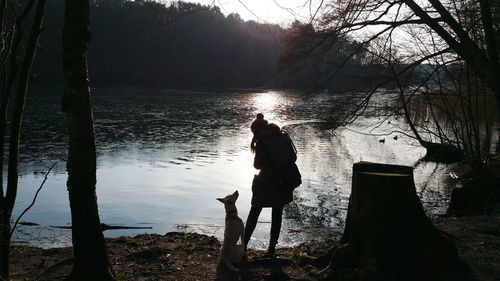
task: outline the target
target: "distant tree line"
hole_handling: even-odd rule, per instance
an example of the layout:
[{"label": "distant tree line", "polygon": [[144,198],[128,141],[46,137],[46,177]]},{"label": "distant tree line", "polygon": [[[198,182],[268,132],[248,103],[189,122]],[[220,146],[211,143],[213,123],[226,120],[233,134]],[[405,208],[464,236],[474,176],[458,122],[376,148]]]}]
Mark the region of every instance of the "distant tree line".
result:
[{"label": "distant tree line", "polygon": [[[294,60],[289,54],[295,52],[287,47],[293,39],[293,33],[301,25],[297,23],[287,29],[274,24],[264,24],[253,21],[243,21],[238,14],[224,15],[218,7],[176,1],[168,6],[151,0],[91,0],[90,20],[92,37],[88,55],[90,76],[94,87],[141,87],[176,88],[243,87],[283,87],[312,89],[325,80],[314,63]],[[40,87],[62,87],[61,37],[63,22],[63,1],[49,1],[44,31],[41,35],[40,50],[34,66],[33,81],[34,85]],[[354,57],[348,60],[352,71],[343,73],[332,81],[330,88],[358,88],[371,79],[373,74],[381,72],[367,69],[362,57]],[[323,69],[335,59],[337,64],[343,60],[348,52],[343,50],[353,47],[356,43],[347,41],[338,47],[336,52],[332,52],[328,60],[323,60],[319,68]]]},{"label": "distant tree line", "polygon": [[[281,86],[286,84],[285,76],[278,71],[278,60],[282,46],[280,39],[285,31],[277,25],[257,23],[253,21],[244,21],[236,14],[224,15],[218,7],[205,6],[191,3],[177,2],[169,6],[148,0],[131,1],[127,0],[92,0],[90,15],[92,37],[89,52],[89,71],[93,86],[180,87],[244,87]],[[46,31],[42,34],[41,47],[34,71],[34,83],[43,86],[57,86],[61,85],[62,70],[60,37],[62,33],[63,12],[63,1],[49,1],[46,20]]]},{"label": "distant tree line", "polygon": [[[362,90],[370,88],[391,76],[386,63],[368,49],[373,43],[360,42],[356,36],[332,36],[317,29],[310,23],[295,21],[285,33],[282,40],[284,47],[280,57],[280,68],[287,73],[294,83],[315,92],[331,91],[335,93],[346,90]],[[385,87],[395,87],[391,83]]]}]

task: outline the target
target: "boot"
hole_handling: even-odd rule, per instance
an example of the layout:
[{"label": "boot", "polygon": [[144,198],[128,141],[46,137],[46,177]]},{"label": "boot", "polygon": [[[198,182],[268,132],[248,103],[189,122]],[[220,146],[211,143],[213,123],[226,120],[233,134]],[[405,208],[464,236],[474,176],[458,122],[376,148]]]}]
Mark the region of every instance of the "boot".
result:
[{"label": "boot", "polygon": [[276,258],[275,249],[276,251],[276,244],[272,243],[271,242],[268,248],[267,252],[265,256],[269,258],[273,258],[272,259]]}]

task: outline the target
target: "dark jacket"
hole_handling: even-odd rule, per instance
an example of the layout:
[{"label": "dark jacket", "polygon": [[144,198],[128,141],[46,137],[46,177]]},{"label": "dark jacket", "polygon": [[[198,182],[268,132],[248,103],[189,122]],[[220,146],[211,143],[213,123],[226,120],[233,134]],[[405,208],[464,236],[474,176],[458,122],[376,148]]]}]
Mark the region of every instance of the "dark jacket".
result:
[{"label": "dark jacket", "polygon": [[283,134],[279,129],[277,130],[268,132],[258,138],[255,149],[254,167],[260,170],[259,174],[254,177],[252,188],[253,195],[251,205],[258,207],[267,207],[280,206],[291,202],[293,198],[293,190],[281,188],[278,183],[279,179],[277,169],[284,166],[288,163],[294,163],[296,159],[296,154],[291,151],[290,142],[287,135]]}]

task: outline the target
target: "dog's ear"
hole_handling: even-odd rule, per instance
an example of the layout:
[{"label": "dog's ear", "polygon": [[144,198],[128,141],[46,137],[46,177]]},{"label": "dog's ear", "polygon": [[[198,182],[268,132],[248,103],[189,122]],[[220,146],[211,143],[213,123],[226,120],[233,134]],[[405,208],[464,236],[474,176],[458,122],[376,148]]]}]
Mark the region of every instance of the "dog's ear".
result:
[{"label": "dog's ear", "polygon": [[221,201],[219,202],[225,203],[225,201],[226,203],[225,198],[216,198],[216,200]]}]

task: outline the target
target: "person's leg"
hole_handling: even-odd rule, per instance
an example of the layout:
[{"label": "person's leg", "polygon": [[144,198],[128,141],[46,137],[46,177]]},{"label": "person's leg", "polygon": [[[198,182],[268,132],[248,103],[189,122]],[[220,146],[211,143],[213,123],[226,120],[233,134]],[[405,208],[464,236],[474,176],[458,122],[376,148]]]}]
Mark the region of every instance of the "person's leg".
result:
[{"label": "person's leg", "polygon": [[276,245],[278,242],[279,237],[281,228],[282,220],[283,206],[276,206],[272,208],[272,219],[271,228],[270,241],[268,251],[268,255],[274,256],[275,252]]},{"label": "person's leg", "polygon": [[262,207],[258,207],[252,206],[248,215],[248,217],[246,221],[244,237],[245,238],[245,242],[244,246],[246,250],[248,243],[250,240],[250,238],[254,231],[258,220],[258,218],[262,210]]}]

